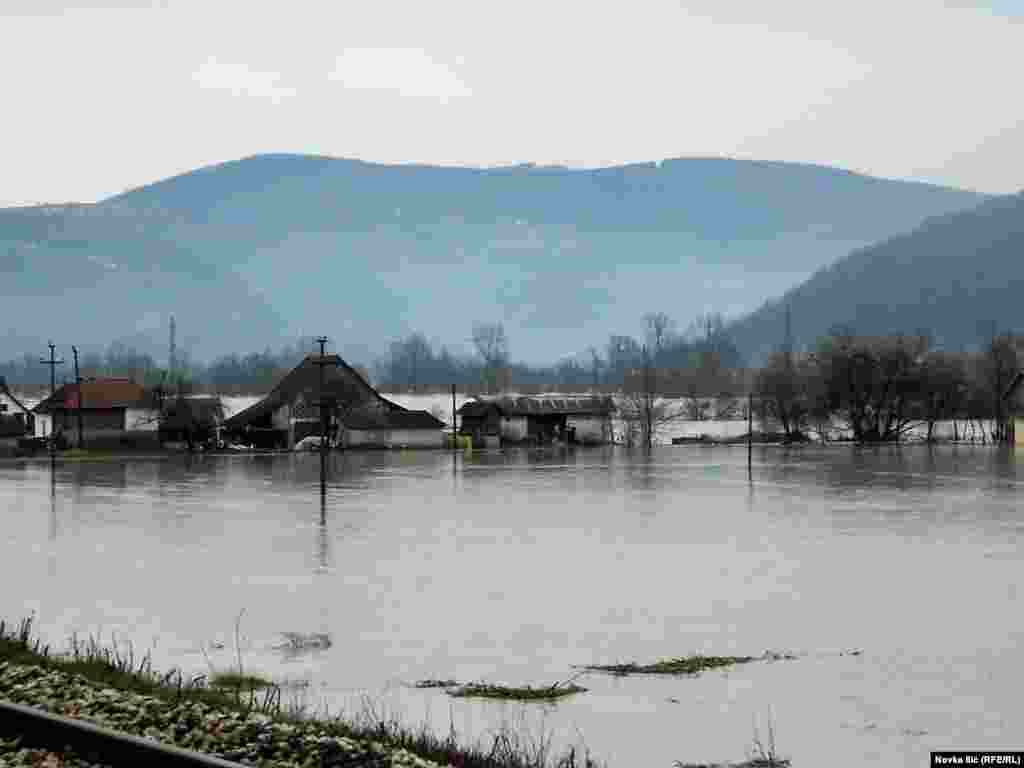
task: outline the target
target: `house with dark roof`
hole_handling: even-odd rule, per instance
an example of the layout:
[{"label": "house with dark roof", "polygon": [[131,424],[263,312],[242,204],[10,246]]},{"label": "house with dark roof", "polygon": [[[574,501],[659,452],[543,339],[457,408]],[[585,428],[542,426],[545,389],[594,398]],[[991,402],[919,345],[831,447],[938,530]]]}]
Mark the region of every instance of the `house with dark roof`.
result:
[{"label": "house with dark roof", "polygon": [[536,396],[532,397],[507,397],[480,399],[465,403],[458,411],[461,418],[461,433],[472,435],[474,445],[490,445],[496,435],[504,443],[530,443],[543,444],[557,441],[569,444],[605,444],[611,441],[612,431],[611,417],[615,406],[610,397],[580,397]]},{"label": "house with dark roof", "polygon": [[226,420],[223,426],[225,433],[236,441],[262,448],[292,448],[304,438],[322,434],[321,402],[326,412],[328,436],[331,444],[338,447],[441,447],[443,423],[425,411],[410,411],[380,395],[360,374],[337,355],[309,355],[294,369],[262,400]]},{"label": "house with dark roof", "polygon": [[80,384],[63,384],[55,393],[38,404],[33,413],[49,416],[54,437],[61,435],[73,445],[77,440],[80,417],[82,428],[82,438],[91,447],[141,446],[157,443],[160,412],[156,398],[142,386],[129,379],[115,378],[86,379]]},{"label": "house with dark roof", "polygon": [[0,375],[0,424],[3,424],[3,432],[12,434],[20,428],[22,436],[30,436],[34,435],[35,423],[34,414],[11,392],[4,377]]}]

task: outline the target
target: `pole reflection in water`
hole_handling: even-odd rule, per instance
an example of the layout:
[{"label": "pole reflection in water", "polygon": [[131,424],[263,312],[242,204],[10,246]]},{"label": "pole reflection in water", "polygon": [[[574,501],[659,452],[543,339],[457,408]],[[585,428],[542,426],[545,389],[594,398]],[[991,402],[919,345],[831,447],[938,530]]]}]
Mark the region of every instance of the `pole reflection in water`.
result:
[{"label": "pole reflection in water", "polygon": [[56,578],[56,556],[57,524],[56,479],[56,456],[51,453],[50,470],[50,511],[48,537],[50,544],[48,558],[48,571],[50,578]]},{"label": "pole reflection in water", "polygon": [[320,516],[317,534],[317,555],[318,565],[316,572],[320,574],[329,572],[330,568],[330,543],[327,525],[326,508],[327,504],[326,489],[325,483],[321,485],[320,508]]}]

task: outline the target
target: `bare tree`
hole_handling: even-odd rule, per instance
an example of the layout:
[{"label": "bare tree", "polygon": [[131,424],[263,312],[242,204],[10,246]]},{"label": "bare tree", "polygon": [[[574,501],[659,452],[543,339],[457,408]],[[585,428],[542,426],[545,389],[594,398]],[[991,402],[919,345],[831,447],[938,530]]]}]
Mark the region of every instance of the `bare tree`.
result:
[{"label": "bare tree", "polygon": [[645,315],[643,319],[647,346],[653,357],[655,365],[661,362],[665,350],[668,345],[673,326],[673,321],[665,312],[653,312]]},{"label": "bare tree", "polygon": [[1000,442],[1008,439],[1008,417],[1003,397],[1019,368],[1018,346],[1021,341],[1012,333],[997,334],[993,330],[987,345],[978,362],[978,384],[982,398],[987,404],[987,410],[994,422],[991,436],[994,441]]},{"label": "bare tree", "polygon": [[591,369],[592,385],[596,391],[600,387],[601,381],[601,375],[602,361],[597,349],[592,346],[588,350],[591,361]]},{"label": "bare tree", "polygon": [[485,386],[489,392],[494,392],[499,390],[502,384],[503,374],[506,370],[509,356],[508,341],[502,322],[495,323],[476,323],[473,327],[472,341],[484,364]]},{"label": "bare tree", "polygon": [[620,413],[625,429],[624,440],[628,446],[638,441],[650,451],[659,427],[680,418],[682,414],[681,410],[665,401],[660,395],[659,376],[648,348],[644,346],[641,351],[640,369],[631,371],[627,379],[620,407]]}]

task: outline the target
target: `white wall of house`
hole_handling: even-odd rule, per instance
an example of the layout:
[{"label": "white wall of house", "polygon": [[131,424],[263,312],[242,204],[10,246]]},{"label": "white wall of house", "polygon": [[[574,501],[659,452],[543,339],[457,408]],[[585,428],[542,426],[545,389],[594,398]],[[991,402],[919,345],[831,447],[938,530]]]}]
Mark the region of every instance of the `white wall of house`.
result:
[{"label": "white wall of house", "polygon": [[443,447],[443,437],[440,429],[400,429],[362,430],[344,429],[342,433],[342,442],[345,447],[385,447],[389,448],[418,447]]},{"label": "white wall of house", "polygon": [[443,443],[443,436],[440,429],[396,429],[391,432],[391,444],[395,447],[441,447]]},{"label": "white wall of house", "polygon": [[159,428],[159,418],[160,412],[156,409],[147,409],[126,409],[125,419],[126,429],[130,431],[156,432]]},{"label": "white wall of house", "polygon": [[594,416],[568,416],[566,423],[567,428],[575,428],[577,442],[584,443],[604,443],[610,441],[610,419]]},{"label": "white wall of house", "polygon": [[290,404],[285,403],[274,411],[271,416],[271,420],[273,428],[283,430],[288,430],[291,425],[292,411]]},{"label": "white wall of house", "polygon": [[52,428],[52,424],[51,415],[38,413],[34,415],[35,421],[35,437],[47,437],[51,434]]},{"label": "white wall of house", "polygon": [[342,442],[345,447],[369,446],[382,447],[390,447],[391,443],[391,430],[384,429],[380,430],[356,430],[347,428],[342,430]]},{"label": "white wall of house", "polygon": [[516,441],[526,440],[528,433],[528,425],[526,417],[511,417],[509,418],[503,418],[501,424],[501,436],[507,440]]}]

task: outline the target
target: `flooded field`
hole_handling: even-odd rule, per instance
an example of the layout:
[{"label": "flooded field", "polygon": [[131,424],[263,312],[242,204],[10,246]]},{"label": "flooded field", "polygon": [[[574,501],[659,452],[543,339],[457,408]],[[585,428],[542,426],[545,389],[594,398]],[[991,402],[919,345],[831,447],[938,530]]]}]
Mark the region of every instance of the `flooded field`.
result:
[{"label": "flooded field", "polygon": [[[35,611],[43,637],[61,647],[74,632],[151,650],[157,669],[179,666],[196,675],[230,667],[235,661],[235,622],[241,611],[240,646],[246,670],[307,684],[294,693],[311,706],[351,712],[371,702],[376,710],[473,740],[507,723],[527,734],[585,746],[611,766],[670,766],[673,761],[739,761],[754,735],[773,722],[778,750],[798,766],[925,765],[929,749],[1019,747],[1024,725],[1018,682],[1024,670],[1024,613],[1017,598],[1022,569],[1024,458],[992,447],[755,448],[752,478],[748,479],[745,447],[658,447],[651,456],[617,449],[450,453],[434,451],[334,455],[325,498],[321,499],[316,455],[206,456],[51,465],[45,460],[0,463],[0,615],[15,619]],[[642,663],[689,654],[761,656],[766,651],[796,655],[796,659],[757,661],[686,677],[582,675],[575,681],[589,690],[553,704],[454,699],[440,689],[414,690],[410,684],[425,678],[521,685],[551,684],[575,676],[574,665]],[[289,637],[328,635],[330,647],[297,648]]]}]

